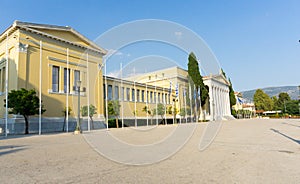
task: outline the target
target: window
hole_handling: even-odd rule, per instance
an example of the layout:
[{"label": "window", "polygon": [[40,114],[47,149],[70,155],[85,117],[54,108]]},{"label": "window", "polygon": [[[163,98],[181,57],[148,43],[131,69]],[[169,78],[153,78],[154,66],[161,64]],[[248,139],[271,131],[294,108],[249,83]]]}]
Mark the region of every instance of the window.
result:
[{"label": "window", "polygon": [[140,102],[140,91],[141,90],[137,89],[137,102]]},{"label": "window", "polygon": [[107,85],[103,84],[103,89],[104,99],[106,99],[106,86]]},{"label": "window", "polygon": [[170,98],[169,100],[170,96],[170,93],[169,93],[165,95],[166,97],[165,96],[166,100],[166,103],[169,104],[170,104]]},{"label": "window", "polygon": [[59,92],[59,67],[57,66],[53,66],[52,69],[52,92]]},{"label": "window", "polygon": [[4,92],[5,90],[6,75],[6,67],[3,67],[1,70],[1,92]]},{"label": "window", "polygon": [[126,100],[129,101],[130,101],[130,88],[126,88],[126,98],[127,96]]},{"label": "window", "polygon": [[147,91],[146,98],[146,102],[149,103],[149,91]]},{"label": "window", "polygon": [[70,91],[70,69],[64,68],[64,93],[69,93]]},{"label": "window", "polygon": [[158,103],[160,103],[160,93],[158,93]]},{"label": "window", "polygon": [[130,100],[135,101],[135,89],[132,89],[132,99]]},{"label": "window", "polygon": [[158,102],[156,100],[156,92],[154,92],[154,103]]},{"label": "window", "polygon": [[123,102],[124,98],[124,87],[122,87],[121,92],[121,99]]},{"label": "window", "polygon": [[153,103],[153,92],[151,90],[150,95],[150,103]]},{"label": "window", "polygon": [[[74,86],[77,86],[77,81],[80,81],[80,71],[76,70],[74,72]],[[77,93],[77,90],[74,92]]]},{"label": "window", "polygon": [[119,100],[119,87],[117,86],[115,86],[114,93],[114,98],[115,100]]},{"label": "window", "polygon": [[107,96],[108,100],[112,100],[112,85],[108,85],[108,98]]},{"label": "window", "polygon": [[145,91],[143,90],[142,90],[142,96],[141,94],[142,100],[142,102],[145,102],[145,96],[144,98],[145,93],[144,95]]},{"label": "window", "polygon": [[77,86],[77,81],[80,81],[80,71],[76,70],[74,72],[74,86]]}]

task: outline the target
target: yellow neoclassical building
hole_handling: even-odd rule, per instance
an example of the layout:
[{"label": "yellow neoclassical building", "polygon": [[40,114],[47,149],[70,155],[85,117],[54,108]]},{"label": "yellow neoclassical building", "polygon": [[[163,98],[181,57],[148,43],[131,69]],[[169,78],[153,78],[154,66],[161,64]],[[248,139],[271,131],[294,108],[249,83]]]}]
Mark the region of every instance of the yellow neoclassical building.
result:
[{"label": "yellow neoclassical building", "polygon": [[[103,79],[106,85],[104,85],[104,99],[109,101],[113,101],[115,100],[119,101],[120,109],[120,116],[126,119],[145,119],[147,115],[146,111],[142,109],[146,107],[150,110],[156,109],[158,104],[163,104],[166,108],[166,117],[172,117],[172,112],[175,106],[173,101],[176,97],[175,96],[175,89],[171,89],[168,87],[157,84],[157,85],[145,82],[131,81],[131,80],[112,77],[108,76],[104,76]],[[107,96],[105,89],[107,86]],[[152,115],[157,116],[156,113]],[[160,116],[158,118],[162,118]]]},{"label": "yellow neoclassical building", "polygon": [[[125,124],[132,126],[132,120],[138,120],[138,125],[146,125],[146,119],[149,124],[149,118],[155,124],[163,124],[168,121],[167,123],[184,122],[191,118],[190,110],[190,101],[187,76],[187,71],[184,70],[178,67],[172,67],[165,69],[159,70],[149,73],[139,74],[129,77],[121,78],[119,77],[103,76],[103,80],[106,85],[104,85],[104,96],[108,101],[115,100],[119,101],[120,109],[120,118],[124,120]],[[147,114],[144,107],[148,107],[152,114]],[[159,105],[163,106],[162,110],[155,111],[155,109],[159,109]],[[159,114],[159,111],[164,114]],[[107,86],[107,92],[105,89]],[[181,113],[180,111],[186,111]]]},{"label": "yellow neoclassical building", "polygon": [[[1,120],[0,127],[4,125],[6,115],[4,105],[4,100],[8,91],[24,88],[29,89],[35,89],[43,104],[46,111],[42,116],[42,126],[47,128],[48,124],[56,127],[51,130],[60,131],[64,117],[63,110],[69,106],[72,110],[70,120],[75,122],[78,115],[78,93],[74,87],[81,80],[80,107],[93,104],[98,110],[93,117],[103,124],[107,119],[106,102],[112,100],[120,101],[120,119],[129,120],[132,126],[132,120],[142,122],[141,125],[145,125],[145,120],[151,117],[142,109],[146,106],[150,109],[156,109],[158,104],[163,104],[166,108],[164,117],[154,114],[157,123],[158,119],[173,120],[194,121],[198,119],[214,120],[230,118],[229,95],[229,81],[221,74],[210,75],[203,78],[204,82],[209,88],[209,99],[199,117],[197,117],[195,103],[195,95],[192,84],[188,80],[188,72],[182,68],[174,67],[121,79],[115,77],[103,76],[103,58],[106,54],[106,50],[97,45],[70,27],[30,23],[16,21],[0,35],[0,104],[0,116]],[[14,130],[14,121],[10,121],[10,128]],[[10,115],[9,120],[17,119],[17,116]],[[31,122],[37,122],[34,116]],[[25,123],[21,118],[20,123]]]},{"label": "yellow neoclassical building", "polygon": [[[139,74],[121,79],[112,77],[104,77],[104,84],[106,82],[108,90],[107,91],[108,100],[117,100],[120,102],[120,106],[123,111],[123,117],[126,119],[134,119],[132,118],[144,119],[147,114],[141,110],[145,105],[152,109],[156,108],[157,104],[162,104],[167,108],[165,117],[169,120],[175,118],[180,122],[202,120],[209,120],[211,121],[224,119],[223,120],[232,118],[230,113],[229,98],[229,83],[222,73],[203,77],[204,84],[208,86],[209,90],[209,98],[201,110],[195,106],[196,100],[194,88],[194,85],[189,82],[188,77],[188,71],[177,66],[167,68],[147,73]],[[161,119],[160,115],[155,117]],[[196,110],[200,114],[195,114]],[[137,112],[136,116],[133,112]]]},{"label": "yellow neoclassical building", "polygon": [[0,101],[2,104],[0,110],[0,115],[3,119],[6,110],[3,106],[3,101],[5,98],[5,86],[6,78],[8,81],[8,91],[15,89],[35,89],[37,93],[41,98],[46,111],[42,117],[63,117],[62,111],[65,107],[69,107],[73,110],[70,116],[73,117],[77,114],[77,93],[73,86],[77,86],[77,81],[81,81],[81,87],[87,89],[81,93],[81,106],[89,104],[93,104],[97,109],[97,117],[104,118],[103,101],[103,80],[101,67],[103,57],[107,52],[70,27],[29,23],[16,21],[0,35]]}]

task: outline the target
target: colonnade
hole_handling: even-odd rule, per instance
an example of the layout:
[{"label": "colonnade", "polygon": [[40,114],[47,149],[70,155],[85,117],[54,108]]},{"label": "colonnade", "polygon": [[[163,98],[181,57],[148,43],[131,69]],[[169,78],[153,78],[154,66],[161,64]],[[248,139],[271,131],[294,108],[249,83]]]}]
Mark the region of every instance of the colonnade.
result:
[{"label": "colonnade", "polygon": [[209,87],[210,99],[210,120],[212,121],[216,120],[220,120],[225,116],[230,116],[231,113],[230,108],[229,89],[227,85],[212,82]]}]

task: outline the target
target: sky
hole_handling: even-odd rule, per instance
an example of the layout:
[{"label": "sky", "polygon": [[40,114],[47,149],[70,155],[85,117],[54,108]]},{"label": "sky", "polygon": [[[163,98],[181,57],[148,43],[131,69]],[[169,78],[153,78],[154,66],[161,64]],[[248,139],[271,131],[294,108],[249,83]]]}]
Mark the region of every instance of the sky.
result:
[{"label": "sky", "polygon": [[[123,25],[129,22],[146,19],[164,20],[178,24],[198,35],[212,52],[220,66],[231,80],[236,91],[241,91],[266,87],[292,85],[300,85],[300,75],[299,71],[300,65],[300,18],[300,0],[269,0],[263,1],[255,0],[251,1],[233,0],[214,0],[210,1],[192,0],[179,1],[173,0],[143,0],[118,1],[114,0],[104,1],[100,0],[96,1],[87,0],[83,1],[60,0],[18,1],[2,0],[0,15],[0,32],[2,32],[16,20],[37,23],[70,26],[91,40],[95,40],[116,26]],[[169,62],[174,62],[183,68],[187,67],[188,52],[173,46],[150,41],[143,44],[137,43],[121,48],[111,59],[124,61],[127,65],[132,61],[137,61],[141,58],[148,58],[152,55],[155,60],[160,56],[165,59],[169,57]],[[176,36],[181,36],[181,32],[174,32]],[[196,57],[202,58],[201,50]],[[199,43],[191,41],[191,46]],[[104,43],[103,47],[108,50],[112,48],[106,48]],[[111,72],[115,72],[112,66]]]}]

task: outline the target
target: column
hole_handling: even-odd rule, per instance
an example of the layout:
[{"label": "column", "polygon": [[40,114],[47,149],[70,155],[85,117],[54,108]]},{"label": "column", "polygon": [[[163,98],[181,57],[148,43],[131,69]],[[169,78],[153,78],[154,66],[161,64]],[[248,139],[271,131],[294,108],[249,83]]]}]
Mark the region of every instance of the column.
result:
[{"label": "column", "polygon": [[52,65],[50,64],[48,64],[48,78],[49,80],[47,88],[48,86],[48,92],[52,92]]},{"label": "column", "polygon": [[70,92],[71,94],[75,94],[75,91],[73,90],[74,82],[74,69],[71,69],[70,67],[70,77],[69,75],[70,79]]},{"label": "column", "polygon": [[218,92],[218,88],[216,85],[215,90],[215,100],[216,98],[215,102],[215,106],[216,110],[215,117],[217,120],[219,113],[219,105]]},{"label": "column", "polygon": [[226,98],[225,94],[226,96],[226,91],[227,90],[223,89],[223,100],[224,106],[223,104],[224,111],[223,115],[227,115],[226,108]]},{"label": "column", "polygon": [[223,117],[225,113],[224,112],[224,90],[222,86],[220,95],[221,97],[221,116]]},{"label": "column", "polygon": [[215,87],[215,91],[214,91],[215,93],[214,97],[215,95],[215,111],[216,109],[215,115],[215,119],[217,119],[218,113],[219,112],[218,109],[218,100],[217,96],[218,90],[217,92],[217,87]]},{"label": "column", "polygon": [[221,87],[219,86],[218,90],[218,94],[219,106],[218,104],[219,108],[219,118],[223,117],[222,116],[222,104],[221,91]]},{"label": "column", "polygon": [[220,111],[219,116],[222,117],[222,109],[223,111],[222,106],[222,90],[220,86],[219,88],[219,103]]},{"label": "column", "polygon": [[214,108],[213,102],[214,104],[213,91],[213,86],[212,85],[208,86],[210,87],[209,90],[209,94],[210,100],[209,101],[210,109],[210,113],[209,111],[210,115],[210,121],[213,121],[214,120],[213,116],[214,118],[214,111],[213,106]]}]

